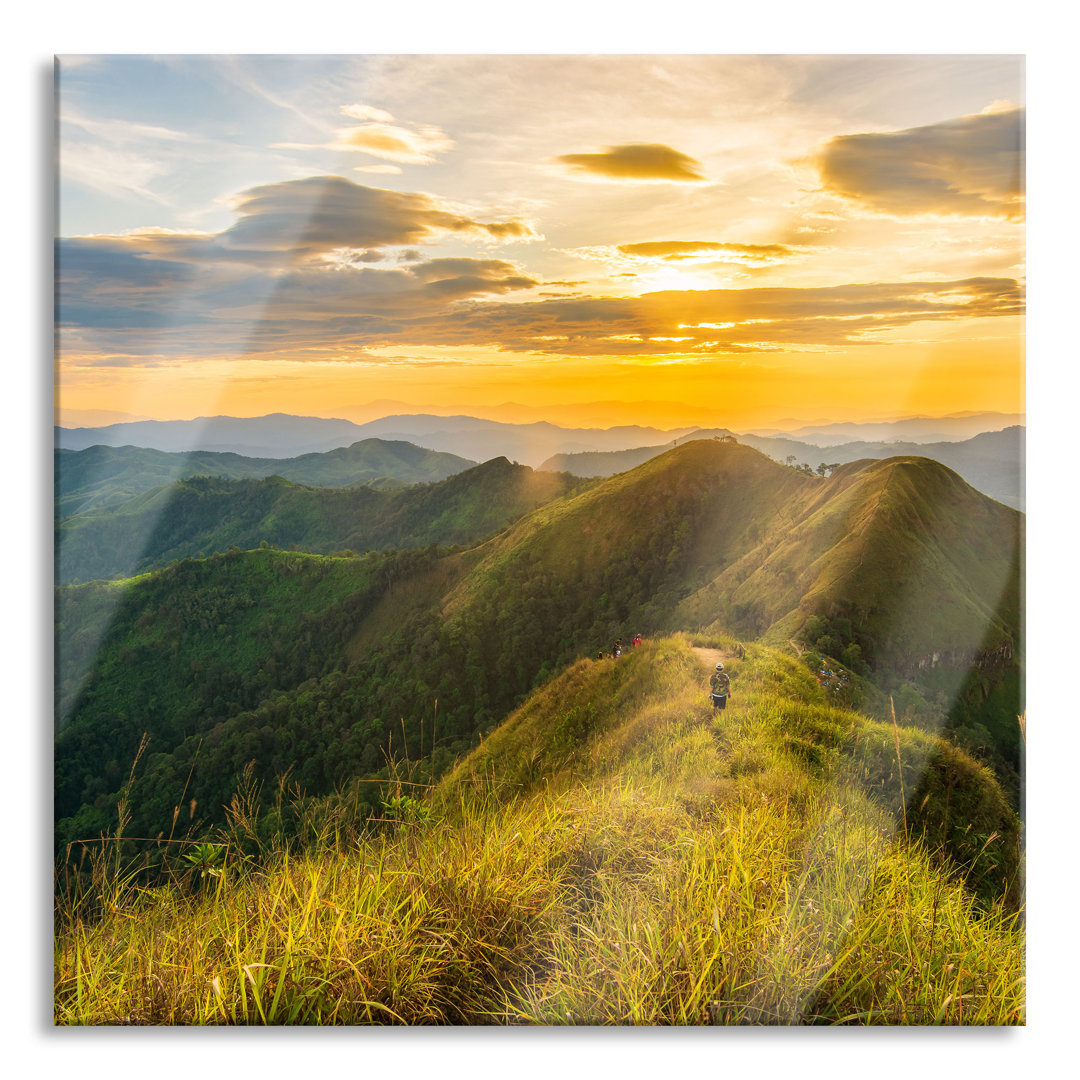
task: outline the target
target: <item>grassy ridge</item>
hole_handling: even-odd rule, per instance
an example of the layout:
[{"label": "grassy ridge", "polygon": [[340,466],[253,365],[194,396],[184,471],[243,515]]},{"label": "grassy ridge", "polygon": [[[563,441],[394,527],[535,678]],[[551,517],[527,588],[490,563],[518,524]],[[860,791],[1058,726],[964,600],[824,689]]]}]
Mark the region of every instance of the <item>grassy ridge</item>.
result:
[{"label": "grassy ridge", "polygon": [[[989,757],[1018,793],[1020,757],[1014,717],[1022,710],[1020,577],[1023,515],[985,498],[941,465],[922,459],[851,463],[825,479],[805,476],[745,447],[706,440],[691,442],[525,518],[484,550],[484,557],[449,597],[443,613],[470,626],[483,626],[487,640],[521,642],[513,651],[517,665],[554,652],[554,667],[637,628],[653,634],[679,628],[723,628],[779,646],[795,639],[872,677],[879,690],[897,693],[904,713],[931,729],[961,731],[971,749]],[[806,638],[806,627],[823,620],[845,630],[828,644]],[[517,610],[507,608],[508,595],[518,598]]]},{"label": "grassy ridge", "polygon": [[[618,661],[579,662],[540,690],[425,797],[404,785],[386,793],[387,822],[379,833],[357,836],[326,821],[321,839],[303,853],[264,849],[254,863],[225,854],[208,871],[195,861],[161,888],[138,888],[99,860],[93,904],[60,903],[56,939],[57,1023],[634,1023],[639,1024],[804,1023],[1008,1024],[1024,1021],[1023,932],[1016,915],[1017,825],[985,770],[918,732],[891,729],[829,705],[808,671],[768,649],[748,647],[731,664],[734,696],[727,712],[714,719],[704,693],[705,668],[683,639],[650,642]],[[963,813],[980,849],[942,842],[935,799],[943,785],[949,816]],[[219,841],[240,849],[234,826]]]},{"label": "grassy ridge", "polygon": [[713,613],[719,624],[737,627],[746,633],[780,643],[797,634],[810,615],[846,616],[858,625],[864,654],[877,665],[910,671],[935,654],[970,657],[982,649],[996,649],[1019,633],[1019,611],[1016,599],[1022,515],[981,496],[951,472],[928,460],[899,458],[883,462],[859,462],[841,467],[827,480],[805,485],[802,500],[789,499],[753,550],[732,563],[699,593],[685,601],[679,611],[690,625]]},{"label": "grassy ridge", "polygon": [[[771,793],[794,799],[810,776],[831,788],[859,791],[906,828],[967,872],[970,886],[983,897],[1003,896],[1015,905],[1020,899],[1019,822],[992,773],[950,743],[915,727],[893,728],[854,711],[835,707],[806,668],[788,656],[763,646],[730,644],[744,655],[728,659],[727,668],[739,689],[732,706],[715,727],[708,723],[704,669],[681,639],[657,642],[620,660],[580,661],[531,697],[457,766],[439,788],[453,792],[462,784],[489,784],[505,794],[570,785],[579,778],[647,781],[660,775],[684,797],[707,802],[739,788],[746,778],[768,773]],[[697,751],[715,741],[720,754],[703,769]]]}]

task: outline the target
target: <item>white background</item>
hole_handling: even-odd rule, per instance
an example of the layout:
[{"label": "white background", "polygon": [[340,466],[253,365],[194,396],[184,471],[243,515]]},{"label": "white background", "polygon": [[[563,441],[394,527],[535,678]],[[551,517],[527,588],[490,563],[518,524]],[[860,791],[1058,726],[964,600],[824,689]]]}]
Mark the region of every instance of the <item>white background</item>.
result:
[{"label": "white background", "polygon": [[[1068,6],[1043,2],[962,4],[914,0],[902,4],[829,2],[720,3],[548,0],[542,5],[485,2],[398,2],[386,16],[369,0],[317,0],[288,4],[193,0],[170,4],[108,0],[41,0],[6,9],[2,71],[5,110],[14,128],[3,157],[4,231],[12,237],[0,257],[5,335],[0,339],[5,407],[5,494],[3,581],[7,587],[1,727],[6,834],[0,847],[3,905],[0,983],[9,1075],[69,1073],[92,1078],[137,1072],[169,1077],[268,1069],[273,1076],[328,1069],[351,1075],[399,1072],[417,1075],[591,1076],[789,1075],[874,1077],[1043,1075],[1067,1067],[1075,1007],[1077,839],[1077,701],[1063,692],[1080,664],[1075,542],[1080,463],[1071,453],[1077,428],[1075,223],[1077,95],[1075,19]],[[1029,108],[1028,585],[1028,754],[1029,1024],[1024,1030],[761,1031],[283,1031],[53,1030],[51,1019],[51,423],[52,55],[109,52],[828,53],[937,52],[1026,54]]]}]

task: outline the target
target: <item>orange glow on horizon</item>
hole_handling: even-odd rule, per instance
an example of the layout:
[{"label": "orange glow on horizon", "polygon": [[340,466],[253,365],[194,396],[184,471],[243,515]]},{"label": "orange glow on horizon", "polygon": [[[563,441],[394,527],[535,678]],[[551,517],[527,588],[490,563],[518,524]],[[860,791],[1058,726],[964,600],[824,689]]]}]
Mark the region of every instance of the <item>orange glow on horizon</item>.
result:
[{"label": "orange glow on horizon", "polygon": [[940,416],[965,411],[1024,412],[1022,319],[997,320],[993,337],[979,338],[974,330],[951,339],[892,343],[684,362],[667,357],[542,358],[474,349],[468,360],[461,349],[426,348],[424,359],[355,365],[337,362],[268,360],[211,360],[136,369],[99,367],[70,370],[56,394],[59,416],[85,410],[112,410],[162,419],[185,419],[209,415],[257,416],[277,412],[351,419],[361,422],[399,411],[472,414],[516,423],[544,419],[563,426],[602,427],[631,424],[663,428],[723,426],[736,430],[795,421],[859,421],[914,414]]}]

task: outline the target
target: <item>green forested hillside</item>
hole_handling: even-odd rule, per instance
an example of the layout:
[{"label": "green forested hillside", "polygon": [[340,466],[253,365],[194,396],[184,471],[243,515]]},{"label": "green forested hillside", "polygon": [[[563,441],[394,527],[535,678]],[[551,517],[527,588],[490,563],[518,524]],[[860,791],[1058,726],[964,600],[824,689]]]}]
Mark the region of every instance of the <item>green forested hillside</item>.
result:
[{"label": "green forested hillside", "polygon": [[1017,627],[1016,568],[1021,536],[1022,515],[980,495],[949,470],[924,458],[896,458],[881,462],[858,462],[840,467],[828,480],[803,486],[801,499],[791,499],[750,554],[732,562],[681,608],[687,615],[715,613],[720,622],[782,642],[800,631],[809,615],[851,619],[859,628],[859,639],[868,661],[897,670],[912,670],[932,661],[932,653],[969,659],[980,647],[1000,648]]},{"label": "green forested hillside", "polygon": [[[162,572],[131,582],[118,606],[109,611],[109,626],[87,670],[79,654],[79,639],[91,631],[98,591],[119,586],[84,585],[60,591],[57,609],[58,703],[60,728],[55,746],[55,803],[60,835],[92,835],[115,815],[116,794],[125,779],[144,733],[150,735],[148,769],[188,759],[187,737],[197,740],[279,690],[293,691],[343,666],[343,642],[395,573],[409,573],[424,554],[339,559],[268,551],[238,552],[205,560],[186,560]],[[135,816],[143,834],[153,836],[170,814],[179,792],[148,784]],[[199,783],[226,770],[225,789],[235,782],[235,762],[207,752]],[[83,825],[66,827],[63,820],[81,812]],[[221,799],[209,804],[209,818],[220,815]]]},{"label": "green forested hillside", "polygon": [[362,484],[381,487],[440,481],[476,463],[454,455],[423,449],[407,442],[373,439],[360,440],[347,447],[289,458],[256,458],[233,453],[208,451],[170,452],[136,446],[94,446],[81,450],[58,449],[54,451],[54,494],[58,517],[115,507],[142,492],[197,475],[233,479],[258,479],[276,475],[307,486],[345,487]]},{"label": "green forested hillside", "polygon": [[[705,441],[685,445],[626,474],[545,504],[484,545],[462,552],[418,551],[333,559],[264,550],[184,563],[132,583],[106,631],[96,625],[109,585],[60,589],[60,656],[80,657],[78,643],[101,641],[88,665],[60,675],[63,730],[57,740],[57,838],[93,835],[108,823],[144,731],[150,738],[131,805],[141,836],[168,831],[179,792],[196,799],[200,821],[220,822],[237,777],[249,761],[266,790],[289,768],[312,795],[379,771],[388,754],[406,753],[436,773],[565,664],[610,648],[614,637],[728,625],[745,638],[761,636],[802,657],[815,674],[825,667],[881,711],[894,693],[901,719],[936,731],[946,724],[969,731],[1003,770],[1020,768],[1015,717],[1020,708],[1018,605],[1019,515],[987,500],[939,465],[921,460],[854,464],[823,480],[779,465],[749,448]],[[454,513],[464,498],[439,485],[425,490]],[[521,477],[506,462],[483,466],[515,485]],[[468,473],[447,482],[471,488]]]},{"label": "green forested hillside", "polygon": [[[541,473],[497,459],[437,483],[381,492],[370,487],[311,488],[274,476],[257,480],[230,479],[196,476],[147,491],[117,506],[71,515],[58,521],[56,531],[58,582],[126,576],[160,567],[182,558],[265,544],[319,553],[380,548],[474,543],[537,506],[582,484],[565,474]],[[333,455],[311,455],[320,460]]]}]

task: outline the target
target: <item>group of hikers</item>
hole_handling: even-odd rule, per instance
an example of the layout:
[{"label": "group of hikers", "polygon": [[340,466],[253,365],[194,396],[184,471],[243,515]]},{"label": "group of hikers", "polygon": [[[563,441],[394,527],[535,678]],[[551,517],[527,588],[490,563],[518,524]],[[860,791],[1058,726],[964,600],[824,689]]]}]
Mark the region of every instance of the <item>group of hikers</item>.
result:
[{"label": "group of hikers", "polygon": [[[624,651],[623,643],[621,638],[616,638],[610,653],[606,654],[602,651],[598,652],[596,659],[599,660],[604,659],[606,655],[616,660]],[[636,647],[642,643],[643,639],[640,634],[635,634],[632,639],[632,646]]]}]

